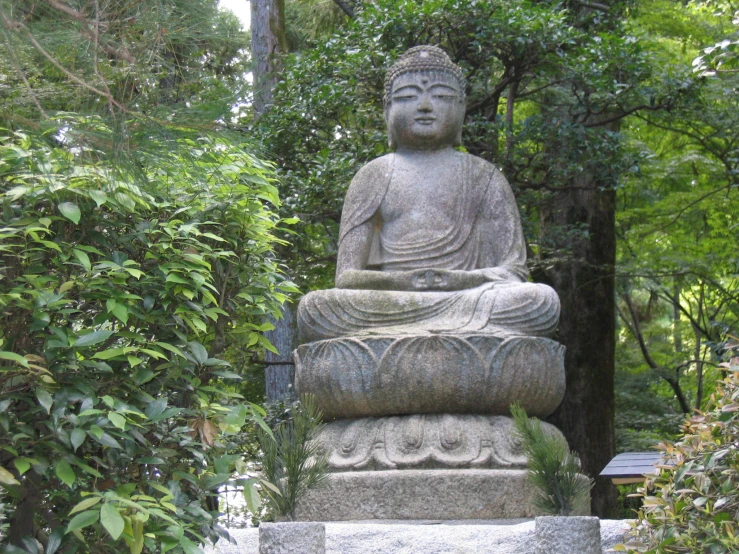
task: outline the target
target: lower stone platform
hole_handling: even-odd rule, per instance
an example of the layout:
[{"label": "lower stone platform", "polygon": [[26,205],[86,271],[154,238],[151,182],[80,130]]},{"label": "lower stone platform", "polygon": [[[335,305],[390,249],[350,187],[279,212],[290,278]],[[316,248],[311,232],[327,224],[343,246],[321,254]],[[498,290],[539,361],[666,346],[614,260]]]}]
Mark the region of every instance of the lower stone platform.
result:
[{"label": "lower stone platform", "polygon": [[[332,472],[401,469],[523,469],[528,465],[522,445],[515,432],[511,417],[462,414],[423,414],[408,416],[399,416],[338,420],[327,423],[317,440],[325,454]],[[557,435],[565,442],[564,436],[552,425],[542,422],[543,429],[551,435]]]},{"label": "lower stone platform", "polygon": [[524,518],[538,515],[529,503],[533,490],[528,482],[525,470],[467,469],[445,469],[411,470],[332,473],[323,487],[311,490],[298,506],[297,517],[299,521],[339,521],[385,519],[479,519]]},{"label": "lower stone platform", "polygon": [[[479,554],[483,553],[506,554],[535,554],[534,520],[437,521],[427,520],[414,522],[382,521],[342,523],[326,523],[326,554]],[[205,548],[207,554],[258,554],[258,528],[228,529],[238,545],[229,544],[222,540],[216,547]],[[624,534],[629,528],[628,520],[601,520],[601,545],[604,552],[619,543],[624,542]]]}]

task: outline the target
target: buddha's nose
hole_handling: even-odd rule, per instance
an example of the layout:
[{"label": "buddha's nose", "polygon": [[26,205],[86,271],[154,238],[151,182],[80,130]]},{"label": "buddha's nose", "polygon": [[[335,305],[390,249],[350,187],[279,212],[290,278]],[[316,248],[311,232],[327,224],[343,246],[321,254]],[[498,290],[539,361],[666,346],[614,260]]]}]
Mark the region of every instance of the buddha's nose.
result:
[{"label": "buddha's nose", "polygon": [[424,112],[428,112],[432,110],[432,106],[430,100],[429,95],[423,94],[420,98],[417,110]]}]

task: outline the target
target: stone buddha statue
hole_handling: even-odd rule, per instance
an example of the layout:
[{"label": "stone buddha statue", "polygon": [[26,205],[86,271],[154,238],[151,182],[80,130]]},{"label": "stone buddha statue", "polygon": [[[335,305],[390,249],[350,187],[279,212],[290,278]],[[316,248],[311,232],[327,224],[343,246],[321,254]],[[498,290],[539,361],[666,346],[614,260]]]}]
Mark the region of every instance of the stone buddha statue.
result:
[{"label": "stone buddha statue", "polygon": [[303,298],[297,315],[302,339],[312,341],[359,334],[458,333],[475,332],[537,336],[549,336],[555,329],[559,315],[559,301],[551,287],[527,282],[525,246],[517,206],[508,183],[499,170],[485,160],[453,149],[460,145],[465,109],[465,83],[462,73],[439,48],[424,46],[408,50],[388,72],[385,88],[385,114],[393,153],[374,160],[360,169],[348,189],[341,220],[335,289],[314,292]]},{"label": "stone buddha statue", "polygon": [[555,410],[564,396],[564,347],[547,337],[554,331],[559,319],[559,298],[549,286],[527,282],[526,251],[518,210],[509,185],[501,172],[486,160],[458,151],[465,112],[465,80],[462,72],[439,47],[419,46],[405,52],[388,71],[385,83],[385,114],[392,153],[372,161],[359,170],[348,189],[341,219],[335,289],[309,292],[298,306],[298,329],[303,343],[295,352],[297,393],[313,393],[328,423],[320,438],[332,471],[327,491],[308,499],[301,509],[302,519],[443,519],[525,517],[532,515],[525,477],[526,459],[514,436],[508,408],[519,401],[529,414],[544,417]]}]

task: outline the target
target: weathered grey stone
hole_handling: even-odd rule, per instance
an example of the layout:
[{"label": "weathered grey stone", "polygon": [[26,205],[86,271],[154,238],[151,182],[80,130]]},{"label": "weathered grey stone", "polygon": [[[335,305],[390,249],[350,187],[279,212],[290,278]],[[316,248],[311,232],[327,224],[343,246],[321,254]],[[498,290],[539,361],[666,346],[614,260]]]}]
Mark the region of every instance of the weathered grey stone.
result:
[{"label": "weathered grey stone", "polygon": [[535,554],[602,554],[600,520],[596,517],[587,517],[544,516],[536,518],[535,535]]},{"label": "weathered grey stone", "polygon": [[298,518],[304,520],[504,518],[534,515],[529,500],[531,492],[508,420],[488,416],[505,416],[512,402],[520,402],[529,414],[543,417],[553,413],[565,394],[564,347],[547,338],[556,330],[560,309],[558,295],[546,285],[527,282],[526,248],[515,198],[505,177],[490,162],[454,149],[460,142],[465,107],[463,73],[439,48],[427,46],[410,49],[387,73],[385,111],[391,145],[395,152],[369,162],[356,174],[347,192],[340,225],[335,289],[311,292],[300,301],[297,314],[299,334],[306,343],[296,351],[296,389],[299,394],[313,393],[326,418],[368,418],[331,424],[321,437],[333,474],[324,488],[312,491],[299,503]]},{"label": "weathered grey stone", "polygon": [[325,554],[325,525],[321,523],[303,523],[292,522],[288,523],[262,523],[259,528],[259,554]]},{"label": "weathered grey stone", "polygon": [[349,337],[315,342],[303,345],[296,350],[296,387],[300,394],[313,393],[326,419],[387,415],[434,413],[508,414],[510,404],[518,400],[531,416],[544,417],[553,412],[562,400],[565,389],[564,347],[552,340],[538,337],[517,337],[503,338],[482,334],[456,335],[426,335],[409,336],[373,336]]},{"label": "weathered grey stone", "polygon": [[527,282],[526,251],[518,210],[509,184],[497,168],[483,159],[453,150],[460,140],[465,108],[462,70],[451,62],[444,52],[432,46],[408,50],[388,73],[385,114],[391,143],[397,151],[366,164],[356,175],[347,191],[340,227],[335,290],[310,292],[301,302],[298,311],[298,327],[305,342],[369,333],[389,335],[478,332],[495,335],[549,336],[555,329],[559,315],[559,300],[551,287]]},{"label": "weathered grey stone", "polygon": [[[470,468],[525,469],[527,464],[523,448],[513,430],[514,425],[509,417],[497,416],[445,414],[441,415],[421,415],[339,420],[328,423],[318,438],[322,451],[326,453],[329,466],[333,471],[349,471],[399,469]],[[542,422],[543,428],[549,433],[564,438],[554,426]]]},{"label": "weathered grey stone", "polygon": [[[535,525],[533,520],[495,520],[425,521],[386,521],[335,523],[326,523],[326,554],[535,554]],[[206,548],[207,554],[258,554],[257,540],[258,530],[254,528],[229,530],[239,545],[226,544],[222,540],[216,547]],[[629,528],[628,520],[601,520],[601,544],[604,552],[623,540],[623,532]],[[573,549],[568,554],[582,554]]]},{"label": "weathered grey stone", "polygon": [[381,471],[333,473],[320,488],[308,491],[306,497],[299,503],[296,511],[298,519],[305,521],[339,521],[385,519],[487,519],[531,517],[537,515],[530,501],[533,492],[524,470],[489,470],[485,469],[423,470],[410,469]]},{"label": "weathered grey stone", "polygon": [[611,550],[615,545],[627,542],[626,534],[632,529],[630,523],[634,520],[601,520],[601,547],[604,552]]}]

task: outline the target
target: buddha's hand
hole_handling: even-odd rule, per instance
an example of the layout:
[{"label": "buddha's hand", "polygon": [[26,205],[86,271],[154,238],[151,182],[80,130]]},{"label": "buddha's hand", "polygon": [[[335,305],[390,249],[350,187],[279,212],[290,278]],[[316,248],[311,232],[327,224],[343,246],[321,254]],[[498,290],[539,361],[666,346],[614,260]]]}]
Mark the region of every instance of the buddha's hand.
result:
[{"label": "buddha's hand", "polygon": [[425,269],[413,271],[411,276],[412,290],[423,291],[450,291],[470,289],[486,283],[507,281],[511,280],[507,272],[500,268],[486,268],[469,271],[437,269]]},{"label": "buddha's hand", "polygon": [[413,271],[412,281],[413,289],[419,291],[447,291],[462,290],[476,287],[486,282],[485,276],[481,273],[474,271],[446,270],[442,269],[425,269]]}]

